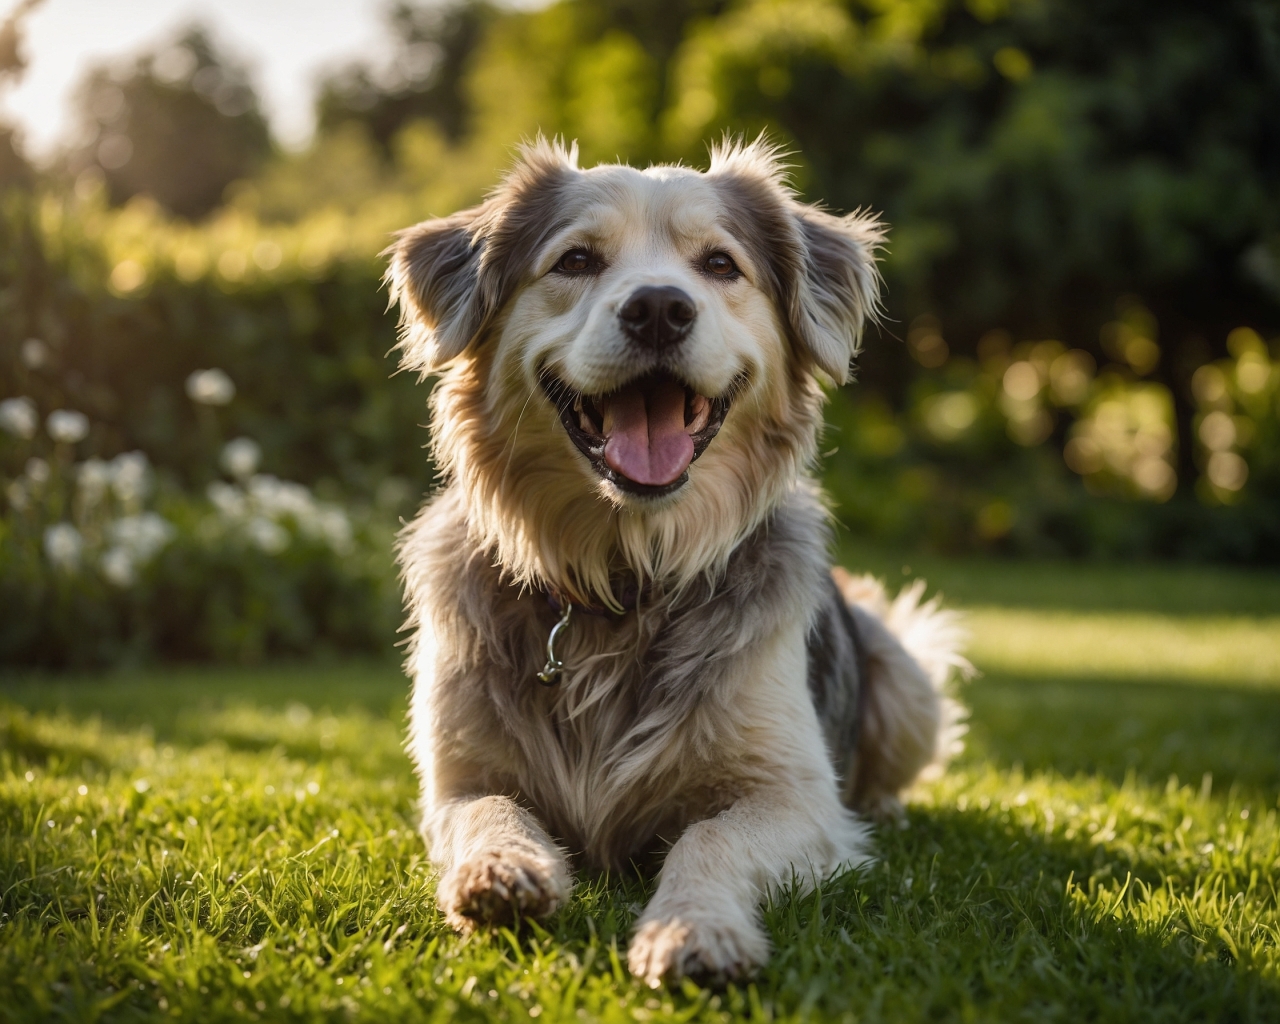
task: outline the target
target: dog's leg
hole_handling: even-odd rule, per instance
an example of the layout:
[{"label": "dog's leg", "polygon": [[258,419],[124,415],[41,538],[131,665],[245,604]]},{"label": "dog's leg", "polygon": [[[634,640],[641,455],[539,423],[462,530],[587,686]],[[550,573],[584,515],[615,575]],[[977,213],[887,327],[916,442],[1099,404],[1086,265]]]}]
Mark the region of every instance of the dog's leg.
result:
[{"label": "dog's leg", "polygon": [[463,660],[441,640],[449,632],[437,630],[433,618],[423,615],[416,640],[416,673],[411,704],[408,749],[421,780],[421,829],[434,867],[438,870],[437,900],[450,926],[467,933],[481,923],[503,923],[521,916],[546,916],[563,904],[573,885],[566,857],[532,813],[501,792],[515,792],[511,764],[504,761],[508,747],[493,740],[500,730],[476,680],[456,674]]},{"label": "dog's leg", "polygon": [[[786,885],[793,877],[802,884],[812,884],[844,862],[857,864],[865,859],[858,829],[832,796],[813,787],[771,787],[754,792],[714,818],[691,825],[670,850],[663,867],[658,892],[641,917],[629,953],[630,971],[655,988],[665,979],[699,974],[720,980],[742,977],[764,963],[769,955],[769,943],[759,922],[759,903],[768,890]],[[826,817],[814,806],[830,804]]]},{"label": "dog's leg", "polygon": [[533,816],[507,796],[494,795],[449,801],[439,806],[426,824],[431,843],[431,859],[440,871],[437,900],[450,926],[466,933],[482,923],[507,923],[518,917],[545,917],[563,904],[572,886],[565,855]]},{"label": "dog's leg", "polygon": [[836,781],[805,683],[804,628],[796,626],[761,657],[731,705],[743,742],[744,776],[753,780],[738,801],[715,817],[690,825],[668,852],[654,898],[641,916],[629,953],[630,970],[651,986],[692,973],[723,979],[744,976],[766,960],[770,947],[759,920],[759,902],[768,891],[795,881],[810,885],[840,866],[868,860],[865,827],[840,803]]}]

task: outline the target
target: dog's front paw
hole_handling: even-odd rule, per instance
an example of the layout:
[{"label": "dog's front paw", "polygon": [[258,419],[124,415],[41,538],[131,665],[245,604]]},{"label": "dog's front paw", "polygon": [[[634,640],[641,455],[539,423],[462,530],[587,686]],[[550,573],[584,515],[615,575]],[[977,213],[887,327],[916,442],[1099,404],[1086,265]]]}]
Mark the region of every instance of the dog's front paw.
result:
[{"label": "dog's front paw", "polygon": [[749,920],[715,920],[702,915],[649,920],[640,925],[629,948],[628,963],[631,972],[651,987],[659,987],[664,979],[673,981],[686,976],[700,976],[716,984],[750,975],[768,959],[769,943],[761,929]]},{"label": "dog's front paw", "polygon": [[438,888],[438,901],[448,923],[465,934],[481,924],[506,924],[520,917],[545,917],[562,905],[570,890],[570,880],[562,862],[554,858],[518,849],[489,849],[462,861],[441,879]]},{"label": "dog's front paw", "polygon": [[862,799],[857,809],[862,814],[873,821],[903,829],[909,827],[906,811],[900,799],[895,794],[873,793]]}]

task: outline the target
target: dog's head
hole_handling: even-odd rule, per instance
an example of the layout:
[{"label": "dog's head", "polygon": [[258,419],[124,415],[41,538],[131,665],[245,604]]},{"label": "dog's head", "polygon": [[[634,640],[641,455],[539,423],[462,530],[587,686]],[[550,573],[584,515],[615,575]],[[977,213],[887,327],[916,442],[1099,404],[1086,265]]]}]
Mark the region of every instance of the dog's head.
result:
[{"label": "dog's head", "polygon": [[812,454],[820,419],[819,372],[843,383],[878,296],[873,251],[882,233],[877,221],[861,215],[839,218],[797,202],[784,182],[775,150],[759,142],[718,148],[707,173],[664,165],[641,171],[613,164],[580,171],[573,153],[543,142],[525,148],[521,162],[483,206],[403,231],[393,250],[388,278],[403,315],[405,364],[422,372],[443,372],[435,397],[435,451],[444,471],[461,477],[478,504],[500,503],[499,524],[481,508],[472,510],[501,548],[513,529],[542,550],[534,565],[513,565],[517,572],[592,577],[599,574],[566,551],[578,542],[559,533],[574,528],[651,569],[664,559],[663,542],[699,546],[712,561],[724,546],[700,535],[712,532],[730,543],[767,513]]}]

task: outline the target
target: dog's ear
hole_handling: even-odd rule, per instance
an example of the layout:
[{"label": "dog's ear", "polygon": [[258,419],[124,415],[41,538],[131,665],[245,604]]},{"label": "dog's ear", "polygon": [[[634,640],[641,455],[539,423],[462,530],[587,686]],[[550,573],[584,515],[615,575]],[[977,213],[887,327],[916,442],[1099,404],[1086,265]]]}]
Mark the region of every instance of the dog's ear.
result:
[{"label": "dog's ear", "polygon": [[840,218],[812,207],[792,204],[804,252],[791,309],[792,329],[819,367],[841,385],[849,379],[851,362],[859,349],[862,332],[868,320],[874,319],[878,311],[880,278],[875,264],[875,250],[884,237],[883,227],[875,218],[859,212]]},{"label": "dog's ear", "polygon": [[392,301],[400,304],[402,332],[400,345],[405,366],[427,374],[444,366],[476,341],[527,278],[530,267],[546,241],[566,222],[565,184],[576,174],[577,147],[540,137],[521,146],[519,161],[482,205],[446,218],[427,221],[401,232],[389,251],[390,263],[386,276]]},{"label": "dog's ear", "polygon": [[883,226],[873,217],[860,212],[841,218],[798,202],[787,182],[783,151],[762,135],[751,143],[729,137],[713,148],[708,176],[716,183],[729,218],[726,227],[748,248],[761,274],[761,284],[776,301],[793,341],[816,365],[841,384],[847,381],[866,321],[875,317],[879,303],[879,281],[874,252],[884,236]]},{"label": "dog's ear", "polygon": [[434,371],[459,355],[483,328],[486,318],[480,282],[480,265],[484,241],[475,230],[481,207],[444,218],[427,221],[401,232],[395,245],[389,251],[391,259],[386,276],[392,301],[400,305],[402,330],[400,345],[405,365],[424,373]]}]

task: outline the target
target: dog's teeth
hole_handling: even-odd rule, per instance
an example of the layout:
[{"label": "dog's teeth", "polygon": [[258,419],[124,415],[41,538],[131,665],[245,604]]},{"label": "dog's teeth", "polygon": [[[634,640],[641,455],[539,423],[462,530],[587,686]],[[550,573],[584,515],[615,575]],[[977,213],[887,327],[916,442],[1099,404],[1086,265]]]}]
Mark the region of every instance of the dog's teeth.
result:
[{"label": "dog's teeth", "polygon": [[685,428],[690,434],[697,433],[706,427],[709,419],[711,402],[703,396],[697,394],[691,402],[691,417]]}]

